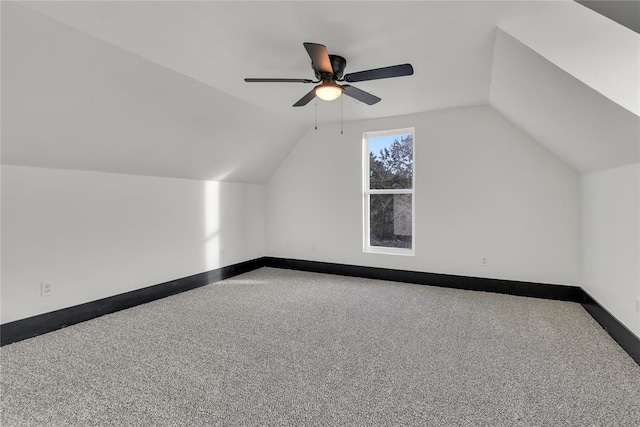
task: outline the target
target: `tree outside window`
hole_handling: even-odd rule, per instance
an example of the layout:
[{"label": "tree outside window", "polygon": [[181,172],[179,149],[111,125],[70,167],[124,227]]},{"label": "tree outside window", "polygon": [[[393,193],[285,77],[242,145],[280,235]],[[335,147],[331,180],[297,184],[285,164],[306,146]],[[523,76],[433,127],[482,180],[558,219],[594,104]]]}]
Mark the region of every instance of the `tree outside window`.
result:
[{"label": "tree outside window", "polygon": [[364,134],[365,162],[365,180],[364,184],[365,202],[365,251],[370,252],[401,253],[413,254],[413,210],[414,196],[413,192],[414,174],[414,129],[406,129],[401,131],[369,133]]}]

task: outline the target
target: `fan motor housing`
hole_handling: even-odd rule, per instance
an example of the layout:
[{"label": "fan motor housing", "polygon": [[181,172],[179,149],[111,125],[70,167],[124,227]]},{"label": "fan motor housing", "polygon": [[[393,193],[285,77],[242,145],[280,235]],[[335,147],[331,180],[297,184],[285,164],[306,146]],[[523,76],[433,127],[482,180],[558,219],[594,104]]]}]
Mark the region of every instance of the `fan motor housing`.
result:
[{"label": "fan motor housing", "polygon": [[316,69],[312,65],[315,75],[318,80],[338,80],[342,78],[344,70],[346,66],[346,60],[344,57],[337,55],[331,55],[330,53],[329,57],[333,71],[333,74],[322,73],[322,72]]}]

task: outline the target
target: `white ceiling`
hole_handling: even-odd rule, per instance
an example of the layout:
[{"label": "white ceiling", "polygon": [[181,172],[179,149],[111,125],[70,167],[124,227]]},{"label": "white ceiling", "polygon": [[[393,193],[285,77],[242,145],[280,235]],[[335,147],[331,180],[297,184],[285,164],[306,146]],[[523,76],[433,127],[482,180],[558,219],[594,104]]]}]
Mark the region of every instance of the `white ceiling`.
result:
[{"label": "white ceiling", "polygon": [[634,114],[640,117],[640,35],[633,31],[577,3],[570,3],[565,7],[552,10],[500,24],[499,28],[507,33],[556,66],[570,74],[588,86]]},{"label": "white ceiling", "polygon": [[[315,78],[303,42],[326,44],[330,53],[341,55],[347,59],[346,73],[410,62],[415,68],[415,76],[354,84],[384,99],[379,104],[368,106],[349,98],[345,98],[344,119],[351,120],[398,115],[465,105],[487,104],[495,26],[503,21],[563,6],[563,2],[478,1],[376,2],[271,2],[185,2],[110,1],[106,2],[27,2],[26,6],[131,52],[204,83],[248,103],[308,125],[313,121],[313,103],[298,109],[291,105],[309,91],[313,85],[297,84],[247,84],[243,77]],[[319,121],[336,121],[339,117],[339,106],[333,103],[318,117]]]},{"label": "white ceiling", "polygon": [[640,2],[627,0],[575,0],[580,4],[597,12],[605,16],[638,33],[640,33]]},{"label": "white ceiling", "polygon": [[2,161],[9,164],[210,180],[264,183],[304,132],[307,127],[246,103],[219,90],[45,17],[20,6],[4,3],[2,14]]},{"label": "white ceiling", "polygon": [[[326,44],[330,52],[347,58],[346,73],[408,62],[414,65],[414,76],[354,84],[383,98],[381,102],[371,107],[344,96],[344,120],[370,119],[469,105],[490,104],[490,86],[499,84],[493,75],[496,29],[501,23],[566,7],[574,2],[560,1],[282,2],[186,2],[109,1],[105,2],[2,2],[2,163],[188,178],[264,183],[314,120],[314,103],[298,109],[290,106],[312,88],[307,84],[248,84],[243,77],[313,78],[310,61],[301,43],[308,41]],[[319,124],[340,120],[340,103],[318,102]],[[525,70],[525,78],[537,78]]]},{"label": "white ceiling", "polygon": [[503,31],[498,30],[494,55],[493,78],[491,89],[491,105],[511,121],[556,155],[579,172],[590,172],[611,168],[640,161],[640,119],[635,114],[624,108],[556,66]]}]

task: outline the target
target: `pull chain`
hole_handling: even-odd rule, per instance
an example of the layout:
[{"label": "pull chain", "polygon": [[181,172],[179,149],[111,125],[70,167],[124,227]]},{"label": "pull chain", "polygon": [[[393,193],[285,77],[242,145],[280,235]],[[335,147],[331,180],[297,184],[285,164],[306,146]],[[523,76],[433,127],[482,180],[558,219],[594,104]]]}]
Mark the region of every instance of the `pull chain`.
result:
[{"label": "pull chain", "polygon": [[317,129],[317,97],[314,101],[315,105],[315,118],[314,127],[316,131]]}]

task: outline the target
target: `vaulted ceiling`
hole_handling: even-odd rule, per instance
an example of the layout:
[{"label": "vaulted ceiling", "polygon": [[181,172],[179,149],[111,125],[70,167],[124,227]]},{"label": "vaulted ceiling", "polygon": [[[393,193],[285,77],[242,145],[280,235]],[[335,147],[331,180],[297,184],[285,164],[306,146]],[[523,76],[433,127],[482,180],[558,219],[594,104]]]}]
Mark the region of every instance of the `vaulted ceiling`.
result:
[{"label": "vaulted ceiling", "polygon": [[[326,44],[330,52],[346,57],[349,72],[409,62],[415,67],[414,76],[353,84],[382,98],[382,102],[371,107],[343,96],[344,121],[393,116],[470,105],[491,105],[581,173],[639,161],[638,144],[640,124],[632,96],[638,96],[638,66],[628,74],[632,80],[600,78],[638,61],[638,34],[576,3],[563,1],[297,2],[6,2],[2,2],[2,163],[199,179],[264,183],[315,119],[314,103],[297,109],[290,106],[311,88],[303,84],[247,84],[243,77],[314,78],[303,43],[307,41]],[[592,41],[571,36],[595,24],[614,54],[608,66],[597,66],[598,74],[581,74],[583,68],[594,68],[575,55],[589,56]],[[339,102],[318,102],[317,116],[319,124],[341,120]],[[533,31],[541,22],[554,25]],[[563,32],[557,24],[568,21]]]}]

